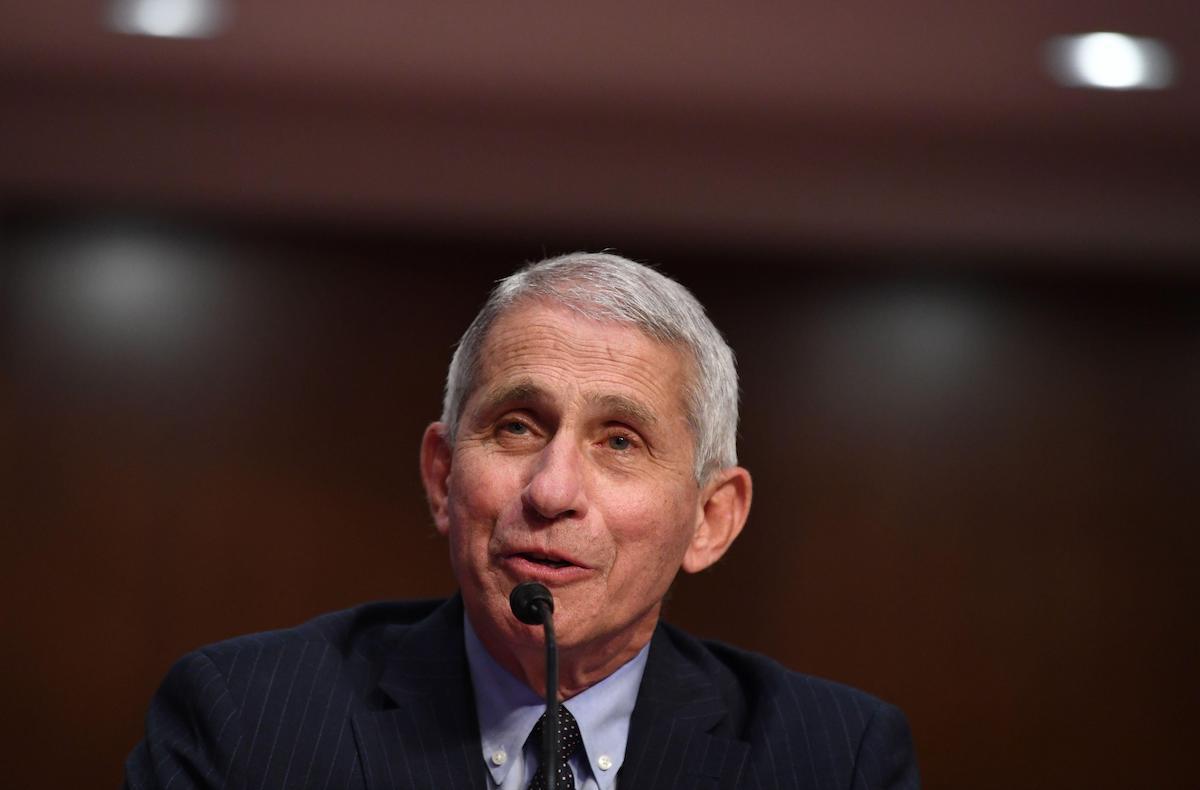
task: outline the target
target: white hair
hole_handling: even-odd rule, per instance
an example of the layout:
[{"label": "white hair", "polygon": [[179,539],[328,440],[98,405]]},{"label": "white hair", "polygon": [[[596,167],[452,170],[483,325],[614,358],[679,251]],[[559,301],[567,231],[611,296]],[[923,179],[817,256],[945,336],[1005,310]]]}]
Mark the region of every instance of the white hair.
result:
[{"label": "white hair", "polygon": [[653,269],[620,256],[604,253],[573,253],[532,263],[499,282],[460,340],[448,370],[441,421],[446,424],[450,441],[454,440],[465,403],[477,385],[481,352],[489,330],[502,314],[522,300],[537,298],[560,304],[591,320],[617,322],[634,326],[655,340],[677,347],[695,363],[685,395],[688,421],[694,436],[694,473],[697,483],[703,484],[717,471],[736,465],[736,433],[738,417],[738,386],[734,354],[705,313],[704,308],[685,287]]}]

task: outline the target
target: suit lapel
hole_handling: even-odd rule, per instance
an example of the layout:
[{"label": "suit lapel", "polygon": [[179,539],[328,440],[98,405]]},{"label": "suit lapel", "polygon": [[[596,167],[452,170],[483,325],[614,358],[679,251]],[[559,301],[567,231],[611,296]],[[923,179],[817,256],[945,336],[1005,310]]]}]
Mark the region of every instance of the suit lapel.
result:
[{"label": "suit lapel", "polygon": [[384,709],[358,714],[352,719],[368,790],[476,790],[487,785],[471,682],[463,642],[462,600],[456,596],[422,621],[408,628],[396,645],[388,651],[377,686],[386,698]]},{"label": "suit lapel", "polygon": [[[408,628],[386,655],[377,686],[383,697],[382,709],[354,715],[352,722],[368,790],[476,790],[487,786],[472,687],[464,648],[462,602],[457,595],[422,621]],[[713,790],[736,789],[745,768],[749,744],[713,733],[729,714],[715,684],[697,663],[688,659],[660,626],[655,632],[630,726],[628,746],[619,781],[622,787],[638,790],[674,790],[679,787]]]},{"label": "suit lapel", "polygon": [[749,749],[748,744],[711,733],[728,715],[727,708],[711,678],[696,664],[683,655],[661,626],[655,632],[631,722],[625,761],[619,777],[620,786],[640,790],[670,789],[684,787],[711,790],[737,787]]}]

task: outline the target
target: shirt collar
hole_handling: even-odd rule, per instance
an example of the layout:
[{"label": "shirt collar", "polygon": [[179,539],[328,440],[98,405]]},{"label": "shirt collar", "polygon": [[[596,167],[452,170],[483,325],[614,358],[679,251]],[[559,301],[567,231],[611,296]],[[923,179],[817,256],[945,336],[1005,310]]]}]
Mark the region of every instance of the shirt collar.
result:
[{"label": "shirt collar", "polygon": [[[533,727],[544,712],[544,699],[498,664],[479,641],[468,618],[464,617],[465,645],[473,685],[480,728],[483,759],[497,786],[502,785],[513,762],[509,756],[520,753]],[[630,721],[649,652],[649,641],[632,659],[605,678],[564,703],[578,722],[589,766],[600,790],[611,790],[624,759]],[[495,759],[502,752],[505,758]]]}]

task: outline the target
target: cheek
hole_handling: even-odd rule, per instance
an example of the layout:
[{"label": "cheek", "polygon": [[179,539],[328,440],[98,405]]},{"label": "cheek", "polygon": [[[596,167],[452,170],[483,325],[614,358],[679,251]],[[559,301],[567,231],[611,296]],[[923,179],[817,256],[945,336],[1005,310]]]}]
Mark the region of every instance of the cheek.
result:
[{"label": "cheek", "polygon": [[676,570],[690,541],[693,514],[686,504],[690,501],[685,493],[655,491],[629,497],[613,515],[612,523],[622,525],[613,532],[618,544],[639,552],[648,567],[669,567]]},{"label": "cheek", "polygon": [[508,464],[499,463],[483,458],[472,457],[457,460],[450,481],[450,526],[453,539],[469,543],[471,538],[489,534],[503,514],[514,507],[519,507],[521,487],[519,470]]}]

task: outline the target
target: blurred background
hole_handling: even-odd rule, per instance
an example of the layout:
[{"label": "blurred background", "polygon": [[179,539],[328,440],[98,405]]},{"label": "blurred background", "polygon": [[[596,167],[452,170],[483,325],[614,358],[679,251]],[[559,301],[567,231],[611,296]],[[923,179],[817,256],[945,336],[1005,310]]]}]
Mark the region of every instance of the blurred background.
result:
[{"label": "blurred background", "polygon": [[[755,475],[756,499],[748,530],[722,565],[676,585],[667,616],[693,632],[769,653],[791,667],[858,686],[901,705],[911,718],[926,788],[1194,787],[1186,756],[1200,737],[1197,628],[1200,437],[1200,17],[1190,3],[982,2],[690,4],[275,2],[2,2],[0,13],[0,573],[3,590],[4,761],[8,787],[116,787],[155,686],[177,656],[210,640],[287,625],[368,599],[447,595],[454,587],[421,494],[415,461],[421,429],[436,416],[450,349],[497,277],[546,254],[603,247],[658,266],[696,291],[738,353],[743,386],[742,461]],[[1102,30],[1134,37],[1062,38]]]}]

